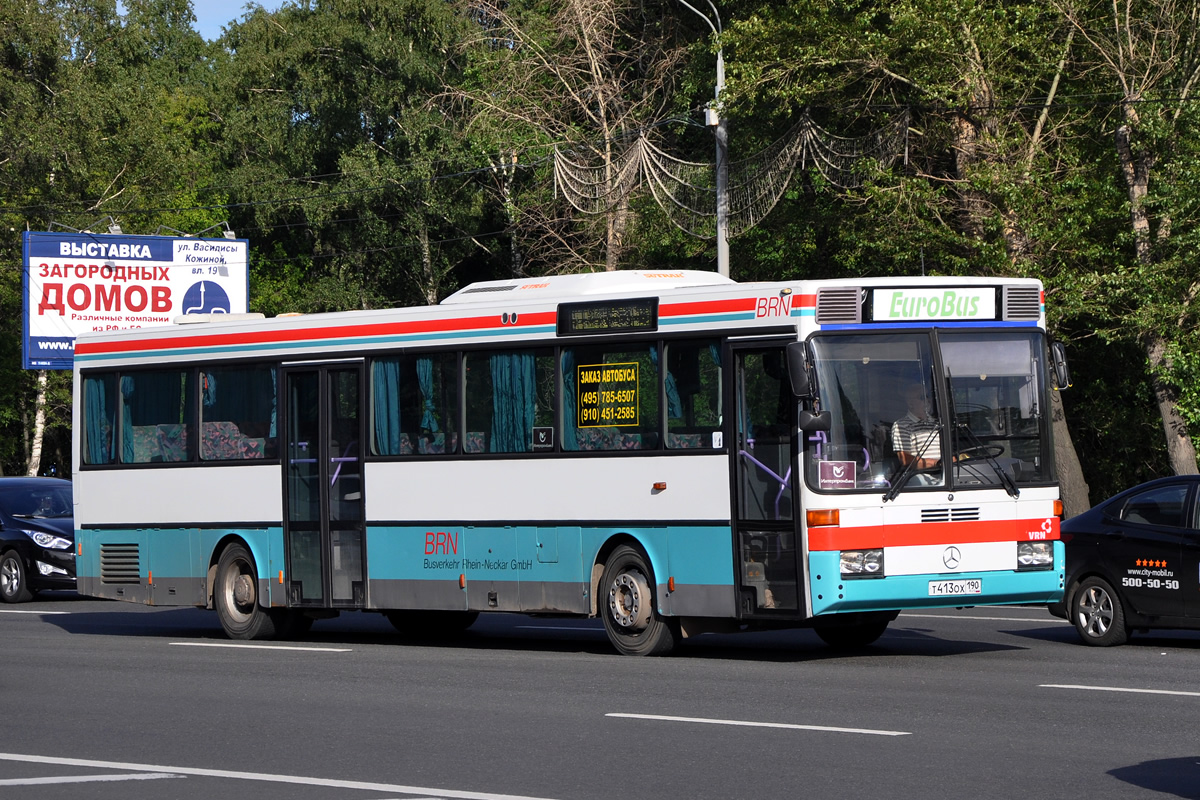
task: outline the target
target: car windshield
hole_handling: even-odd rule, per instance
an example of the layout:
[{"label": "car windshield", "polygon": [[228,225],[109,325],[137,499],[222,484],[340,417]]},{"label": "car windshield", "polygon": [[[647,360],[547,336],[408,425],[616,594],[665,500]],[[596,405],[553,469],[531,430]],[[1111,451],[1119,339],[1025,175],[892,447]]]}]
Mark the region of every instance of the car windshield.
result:
[{"label": "car windshield", "polygon": [[38,486],[0,487],[0,507],[12,516],[22,518],[64,518],[72,516],[72,500],[70,487],[58,485]]}]

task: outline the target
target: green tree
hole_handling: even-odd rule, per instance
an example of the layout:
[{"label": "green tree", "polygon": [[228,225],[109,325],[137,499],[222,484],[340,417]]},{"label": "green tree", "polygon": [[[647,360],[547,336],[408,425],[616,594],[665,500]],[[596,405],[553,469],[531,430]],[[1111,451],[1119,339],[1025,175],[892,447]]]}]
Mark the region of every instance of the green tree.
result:
[{"label": "green tree", "polygon": [[480,244],[481,220],[470,140],[434,98],[459,70],[454,51],[465,22],[442,0],[370,1],[320,0],[285,4],[275,13],[257,9],[229,28],[218,44],[225,51],[219,62],[221,149],[233,206],[230,217],[238,231],[254,240],[257,264],[252,287],[257,309],[266,311],[314,311],[435,301],[456,287],[455,270],[475,268],[491,256]]}]

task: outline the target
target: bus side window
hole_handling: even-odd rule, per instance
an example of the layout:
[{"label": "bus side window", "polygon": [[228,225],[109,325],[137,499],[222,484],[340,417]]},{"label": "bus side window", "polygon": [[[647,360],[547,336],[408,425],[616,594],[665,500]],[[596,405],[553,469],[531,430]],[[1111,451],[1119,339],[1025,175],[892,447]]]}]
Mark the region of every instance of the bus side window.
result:
[{"label": "bus side window", "polygon": [[667,408],[667,447],[671,449],[688,449],[711,448],[714,440],[713,433],[721,428],[721,373],[719,340],[711,339],[694,342],[669,342],[665,348],[667,368],[664,373],[664,383]]},{"label": "bus side window", "polygon": [[457,453],[459,444],[458,425],[457,378],[458,358],[456,353],[433,353],[425,355],[378,359],[372,365],[371,409],[372,451],[380,455],[440,455]]},{"label": "bus side window", "polygon": [[468,353],[465,358],[466,429],[463,452],[472,453],[525,453],[534,451],[534,428],[553,425],[553,356],[551,350],[543,348],[492,352]]},{"label": "bus side window", "polygon": [[83,379],[82,397],[84,402],[81,458],[84,464],[95,465],[111,464],[115,462],[115,450],[113,446],[113,439],[116,429],[116,416],[117,407],[115,390],[117,377],[115,373],[87,374]]},{"label": "bus side window", "polygon": [[174,369],[126,373],[120,377],[119,399],[121,410],[121,463],[134,463],[178,462],[188,460],[188,444],[193,439],[192,432],[195,398],[191,370]]},{"label": "bus side window", "polygon": [[564,348],[562,352],[563,412],[562,449],[568,451],[631,451],[657,448],[660,435],[657,345],[651,344],[641,349],[624,349],[590,346]]}]

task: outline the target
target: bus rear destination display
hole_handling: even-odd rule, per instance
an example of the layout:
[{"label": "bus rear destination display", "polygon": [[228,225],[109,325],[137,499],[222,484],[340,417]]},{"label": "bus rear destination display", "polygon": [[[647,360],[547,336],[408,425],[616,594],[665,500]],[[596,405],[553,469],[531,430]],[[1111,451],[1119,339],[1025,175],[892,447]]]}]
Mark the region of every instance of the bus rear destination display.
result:
[{"label": "bus rear destination display", "polygon": [[560,304],[558,310],[558,336],[618,333],[652,332],[657,330],[658,298],[651,297],[622,300]]}]

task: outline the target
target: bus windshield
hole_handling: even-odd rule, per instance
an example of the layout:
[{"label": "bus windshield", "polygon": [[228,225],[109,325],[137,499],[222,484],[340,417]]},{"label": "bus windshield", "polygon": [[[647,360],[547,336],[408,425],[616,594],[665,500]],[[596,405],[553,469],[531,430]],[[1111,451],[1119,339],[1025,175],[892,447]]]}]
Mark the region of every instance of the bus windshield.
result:
[{"label": "bus windshield", "polygon": [[1022,484],[1041,484],[1052,479],[1048,445],[1042,334],[1035,332],[904,333],[819,336],[812,340],[822,407],[831,411],[832,429],[807,436],[805,471],[808,484],[819,491],[887,490],[903,479],[904,488],[1013,488]]}]

